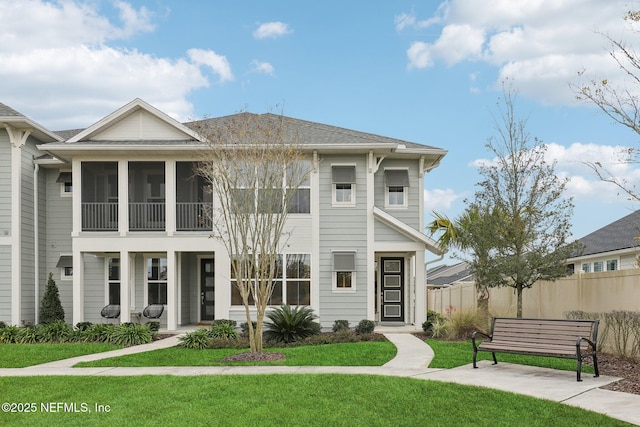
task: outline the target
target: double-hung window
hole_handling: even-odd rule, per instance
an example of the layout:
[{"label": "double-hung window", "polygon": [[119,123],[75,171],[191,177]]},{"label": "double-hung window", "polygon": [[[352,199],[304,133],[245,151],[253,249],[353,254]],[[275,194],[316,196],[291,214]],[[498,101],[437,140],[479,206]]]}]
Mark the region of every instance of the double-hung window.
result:
[{"label": "double-hung window", "polygon": [[356,256],[355,252],[333,252],[333,277],[332,279],[334,291],[354,291],[356,284],[355,280],[356,260]]},{"label": "double-hung window", "polygon": [[310,207],[310,194],[311,190],[310,179],[311,162],[304,160],[293,162],[287,166],[285,182],[286,193],[288,204],[288,213],[301,214],[307,214],[311,212]]},{"label": "double-hung window", "polygon": [[71,197],[72,193],[72,173],[69,171],[62,171],[59,175],[56,182],[60,184],[60,195],[63,197]]},{"label": "double-hung window", "polygon": [[404,169],[388,169],[384,171],[385,179],[385,207],[407,207],[408,205],[407,195],[409,186],[409,179],[408,170]]},{"label": "double-hung window", "polygon": [[167,258],[147,258],[147,294],[148,300],[147,304],[167,304]]},{"label": "double-hung window", "polygon": [[108,258],[107,272],[108,294],[108,304],[120,305],[120,258]]},{"label": "double-hung window", "polygon": [[347,166],[332,166],[332,188],[333,206],[355,206],[356,166],[349,165]]},{"label": "double-hung window", "polygon": [[617,259],[613,259],[615,260],[607,260],[606,263],[607,267],[607,271],[613,271],[618,270],[618,263]]}]

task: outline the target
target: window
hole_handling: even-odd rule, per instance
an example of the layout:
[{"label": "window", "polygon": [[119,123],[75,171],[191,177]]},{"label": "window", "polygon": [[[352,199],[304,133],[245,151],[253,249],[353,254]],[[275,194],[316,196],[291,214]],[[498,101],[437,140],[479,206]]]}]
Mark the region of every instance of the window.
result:
[{"label": "window", "polygon": [[406,195],[409,185],[409,178],[407,170],[385,170],[386,204],[385,202],[386,207],[407,207],[407,195]]},{"label": "window", "polygon": [[67,171],[65,172],[60,172],[60,173],[56,181],[60,184],[60,195],[63,197],[71,197],[72,191],[72,173]]},{"label": "window", "polygon": [[602,261],[598,261],[593,263],[593,271],[596,272],[602,272],[603,270],[603,263]]},{"label": "window", "polygon": [[288,213],[292,213],[297,214],[310,213],[310,177],[311,163],[305,160],[293,163],[287,167],[285,180],[286,193],[288,201]]},{"label": "window", "polygon": [[355,252],[333,252],[333,290],[337,290],[350,291],[355,290]]},{"label": "window", "polygon": [[607,267],[607,271],[613,271],[618,270],[618,261],[616,260],[607,260],[606,263]]},{"label": "window", "polygon": [[582,267],[583,272],[587,273],[591,272],[591,264],[589,263],[584,263],[583,262]]},{"label": "window", "polygon": [[147,261],[147,295],[148,299],[147,304],[167,304],[167,262],[166,258],[149,258]]},{"label": "window", "polygon": [[108,304],[113,304],[120,305],[120,258],[108,258],[107,263],[107,280]]},{"label": "window", "polygon": [[[279,255],[276,260],[276,270],[274,276],[274,286],[269,305],[283,305],[285,300],[287,304],[294,305],[310,305],[310,254],[286,254],[284,255]],[[243,305],[241,294],[237,287],[237,278],[235,273],[232,268],[231,285],[231,305],[236,306]],[[250,294],[249,299],[250,304],[255,303],[253,298]],[[252,286],[255,286],[255,280],[251,280]],[[248,265],[243,268],[250,269]]]},{"label": "window", "polygon": [[341,206],[355,206],[355,197],[356,171],[355,166],[332,166],[332,182],[333,204]]},{"label": "window", "polygon": [[56,267],[60,268],[60,272],[61,280],[72,280],[73,276],[73,260],[71,255],[61,255],[57,263]]}]

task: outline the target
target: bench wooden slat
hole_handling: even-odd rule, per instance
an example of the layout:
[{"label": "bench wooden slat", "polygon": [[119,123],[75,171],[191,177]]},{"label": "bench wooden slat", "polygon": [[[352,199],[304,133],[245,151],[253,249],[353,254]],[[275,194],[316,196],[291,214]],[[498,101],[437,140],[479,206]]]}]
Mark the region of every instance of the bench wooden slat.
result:
[{"label": "bench wooden slat", "polygon": [[[570,358],[574,358],[578,360],[577,373],[578,382],[580,379],[582,359],[586,356],[593,356],[596,375],[599,377],[595,344],[597,340],[597,320],[532,319],[509,318],[493,318],[490,338],[476,344],[476,332],[472,337],[474,352],[473,364],[475,369],[477,351],[485,351],[492,352],[494,363],[498,363],[494,353],[508,353]],[[578,341],[579,351],[575,348]]]}]

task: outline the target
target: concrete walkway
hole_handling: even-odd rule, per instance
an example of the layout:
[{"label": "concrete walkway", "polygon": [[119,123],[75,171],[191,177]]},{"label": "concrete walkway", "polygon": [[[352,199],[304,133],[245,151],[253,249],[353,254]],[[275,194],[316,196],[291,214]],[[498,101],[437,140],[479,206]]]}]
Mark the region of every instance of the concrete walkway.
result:
[{"label": "concrete walkway", "polygon": [[192,367],[155,367],[133,368],[116,367],[98,368],[72,368],[77,363],[171,347],[178,344],[178,335],[148,344],[102,353],[88,355],[22,368],[0,368],[0,376],[55,376],[59,375],[98,376],[175,375],[179,376],[318,373],[367,374],[406,377],[486,387],[542,398],[602,413],[614,418],[640,425],[640,396],[605,390],[598,388],[619,379],[602,375],[598,378],[583,374],[583,382],[576,382],[575,371],[563,371],[504,363],[493,365],[488,361],[480,361],[476,370],[470,364],[452,369],[440,369],[428,368],[434,354],[431,348],[421,340],[408,333],[385,333],[386,337],[397,347],[397,355],[383,366],[371,367],[312,367],[264,366]]}]

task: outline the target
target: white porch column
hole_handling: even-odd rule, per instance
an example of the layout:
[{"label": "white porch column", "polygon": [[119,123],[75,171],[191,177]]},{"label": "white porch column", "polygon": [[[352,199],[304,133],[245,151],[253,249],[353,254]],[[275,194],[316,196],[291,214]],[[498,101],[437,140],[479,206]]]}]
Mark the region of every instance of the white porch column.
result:
[{"label": "white porch column", "polygon": [[121,310],[120,321],[121,323],[130,322],[131,317],[130,310],[131,301],[130,300],[130,261],[129,252],[125,250],[120,252],[120,304]]},{"label": "white porch column", "polygon": [[178,279],[177,272],[176,251],[170,249],[167,253],[167,330],[177,330],[177,311],[178,306],[177,291],[177,283]]},{"label": "white porch column", "polygon": [[[128,183],[128,160],[119,160],[118,165],[118,230],[121,236],[126,236],[129,229],[129,206]],[[122,303],[120,307],[125,307]],[[122,264],[122,257],[121,262]]]},{"label": "white porch column", "polygon": [[165,211],[166,225],[165,223],[166,231],[168,236],[173,236],[176,230],[176,164],[175,160],[167,160],[165,163]]},{"label": "white porch column", "polygon": [[415,270],[415,326],[416,330],[421,330],[422,324],[426,319],[427,304],[426,297],[426,274],[425,255],[425,251],[416,251],[414,256]]},{"label": "white porch column", "polygon": [[72,295],[72,306],[73,314],[72,316],[74,325],[80,322],[84,321],[84,289],[83,285],[84,281],[84,260],[83,253],[77,250],[73,250],[72,260],[73,264]]},{"label": "white porch column", "polygon": [[22,321],[22,285],[21,268],[22,264],[21,259],[21,234],[22,214],[21,210],[22,160],[22,147],[25,143],[31,131],[21,131],[5,125],[11,144],[11,323],[14,325],[20,325]]}]

